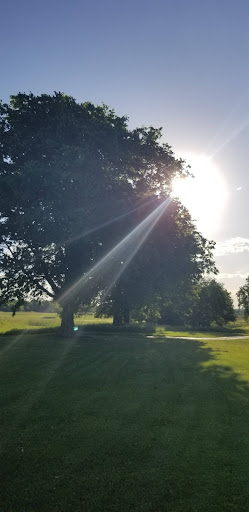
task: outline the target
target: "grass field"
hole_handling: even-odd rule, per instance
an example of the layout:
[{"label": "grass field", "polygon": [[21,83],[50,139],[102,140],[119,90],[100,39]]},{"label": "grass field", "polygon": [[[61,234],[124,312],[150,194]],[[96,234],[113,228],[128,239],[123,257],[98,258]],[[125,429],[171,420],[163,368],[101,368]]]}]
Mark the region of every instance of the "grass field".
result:
[{"label": "grass field", "polygon": [[248,512],[249,506],[249,340],[174,340],[161,337],[147,338],[145,334],[113,332],[81,332],[69,341],[47,333],[8,335],[0,337],[0,387],[1,391],[0,464],[0,512],[6,512],[236,512]]},{"label": "grass field", "polygon": [[[31,331],[46,329],[53,329],[59,327],[60,323],[60,317],[55,313],[20,312],[17,312],[13,318],[11,312],[0,312],[0,334],[13,333],[24,330]],[[142,327],[149,333],[153,333],[160,336],[166,336],[178,337],[182,336],[207,337],[220,337],[224,336],[249,335],[249,324],[240,319],[235,322],[225,327],[220,328],[214,327],[207,331],[199,331],[187,330],[184,327],[164,326],[143,325]],[[112,329],[112,318],[96,318],[92,315],[85,315],[80,317],[75,316],[75,324],[80,327],[84,327],[90,328],[90,326],[95,330],[105,330],[117,331],[117,329]],[[141,330],[141,326],[132,324],[131,330]]]},{"label": "grass field", "polygon": [[[4,334],[5,333],[10,331],[21,330],[33,330],[46,328],[48,329],[52,328],[59,327],[60,323],[60,317],[55,313],[48,313],[26,312],[17,312],[14,318],[10,312],[0,312],[0,333]],[[86,315],[84,316],[75,318],[75,323],[78,325],[86,325],[90,323],[100,324],[107,323],[111,323],[112,319],[97,319],[90,315]]]},{"label": "grass field", "polygon": [[240,318],[236,322],[225,325],[227,326],[220,327],[216,326],[212,327],[208,330],[198,331],[191,330],[187,330],[183,326],[182,328],[170,326],[160,326],[156,327],[156,334],[162,336],[166,335],[174,337],[186,336],[195,337],[202,337],[200,338],[212,337],[214,338],[227,336],[231,337],[236,336],[249,336],[249,324]]}]

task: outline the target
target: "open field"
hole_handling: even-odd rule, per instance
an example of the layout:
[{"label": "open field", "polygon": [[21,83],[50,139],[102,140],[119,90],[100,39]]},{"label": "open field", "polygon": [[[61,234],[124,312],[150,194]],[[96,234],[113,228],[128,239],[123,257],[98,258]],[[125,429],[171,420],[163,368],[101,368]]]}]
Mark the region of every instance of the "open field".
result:
[{"label": "open field", "polygon": [[[45,329],[52,329],[60,326],[60,317],[55,313],[20,312],[17,312],[13,318],[11,312],[0,312],[0,333],[4,334],[13,331],[20,331],[24,330],[31,331]],[[166,335],[174,337],[188,336],[195,337],[217,337],[243,335],[249,336],[249,324],[242,319],[238,319],[236,322],[229,324],[225,327],[220,328],[214,327],[207,331],[198,331],[188,330],[184,327],[166,326],[143,325],[147,332],[162,336]],[[106,330],[117,331],[117,329],[112,329],[112,318],[96,318],[92,315],[75,316],[75,324],[79,326],[91,327],[96,330]],[[130,329],[140,330],[139,324],[133,324]]]},{"label": "open field", "polygon": [[[17,312],[14,318],[10,312],[0,312],[0,333],[4,333],[8,332],[12,330],[33,330],[45,328],[54,328],[60,326],[60,320],[59,316],[55,313],[48,313],[26,312]],[[91,315],[86,315],[75,318],[75,325],[85,325],[91,323],[100,324],[107,323],[111,323],[112,319],[98,319]]]},{"label": "open field", "polygon": [[0,465],[1,484],[0,499],[0,512],[224,512],[248,512],[249,494],[249,340],[173,340],[162,338],[148,338],[143,334],[82,332],[69,341],[50,334],[8,335],[0,337],[0,386],[1,390]]}]

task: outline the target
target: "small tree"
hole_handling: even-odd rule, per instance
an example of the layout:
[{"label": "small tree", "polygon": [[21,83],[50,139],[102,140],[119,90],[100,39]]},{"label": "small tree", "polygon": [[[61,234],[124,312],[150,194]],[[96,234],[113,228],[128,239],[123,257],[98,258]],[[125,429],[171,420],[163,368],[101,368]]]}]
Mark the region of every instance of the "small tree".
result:
[{"label": "small tree", "polygon": [[208,328],[213,321],[218,325],[221,326],[231,321],[235,321],[236,317],[231,296],[231,295],[225,288],[223,284],[219,283],[214,279],[204,280],[197,286],[197,291],[196,300],[190,320],[192,326],[196,328]]},{"label": "small tree", "polygon": [[249,275],[246,279],[246,282],[244,286],[240,287],[238,292],[237,293],[238,303],[239,307],[243,307],[244,313],[244,318],[247,322],[248,321],[249,313]]}]

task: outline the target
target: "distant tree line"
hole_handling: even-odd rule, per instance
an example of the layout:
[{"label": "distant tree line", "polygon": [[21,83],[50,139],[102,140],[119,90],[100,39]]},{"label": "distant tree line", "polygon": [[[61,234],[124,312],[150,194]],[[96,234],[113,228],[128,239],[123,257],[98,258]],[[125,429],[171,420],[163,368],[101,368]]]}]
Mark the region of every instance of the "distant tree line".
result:
[{"label": "distant tree line", "polygon": [[[24,301],[22,305],[21,305],[19,309],[20,311],[29,312],[35,312],[46,313],[51,312],[56,313],[58,312],[58,308],[56,304],[52,301],[44,300],[40,301],[36,300],[31,300],[27,301]],[[14,307],[15,307],[15,303],[13,302],[8,302],[0,305],[0,311],[11,312],[12,312]]]},{"label": "distant tree line", "polygon": [[[189,285],[187,289],[184,285],[181,291],[178,289],[173,290],[171,294],[158,295],[154,300],[141,307],[135,307],[131,312],[131,316],[133,320],[141,322],[149,322],[161,324],[176,325],[188,325],[195,329],[208,329],[213,323],[218,326],[222,326],[229,322],[235,322],[236,316],[231,295],[225,288],[223,284],[219,283],[214,279],[202,279],[198,283]],[[98,307],[97,316],[110,316],[113,312],[113,305],[110,300]]]},{"label": "distant tree line", "polygon": [[[226,323],[235,321],[239,311],[235,312],[231,296],[220,282],[219,283],[213,279],[203,279],[187,291],[182,291],[181,295],[176,289],[174,295],[161,297],[157,296],[154,301],[140,307],[135,307],[130,312],[130,320],[137,322],[148,322],[160,324],[175,325],[187,325],[197,329],[204,329],[209,328],[212,323],[222,327]],[[24,302],[19,309],[24,312],[55,313],[61,315],[61,308],[58,304],[50,300],[30,300]],[[80,305],[78,309],[77,315],[82,315],[92,313],[97,317],[107,316],[108,317],[113,316],[113,306],[111,298],[104,303],[97,307],[93,300],[91,304]],[[15,303],[11,302],[0,305],[0,311],[12,312]]]}]

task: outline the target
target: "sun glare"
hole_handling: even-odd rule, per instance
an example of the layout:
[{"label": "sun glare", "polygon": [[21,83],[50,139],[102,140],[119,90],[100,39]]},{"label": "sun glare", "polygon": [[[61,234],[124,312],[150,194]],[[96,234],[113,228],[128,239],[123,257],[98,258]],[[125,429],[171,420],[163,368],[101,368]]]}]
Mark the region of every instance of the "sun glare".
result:
[{"label": "sun glare", "polygon": [[172,195],[178,198],[189,211],[192,217],[196,222],[197,229],[205,236],[210,238],[220,230],[228,194],[226,184],[222,175],[217,167],[211,159],[204,155],[191,154],[189,153],[182,156],[191,167],[190,172],[195,177],[179,178],[175,178],[173,182],[173,190]]}]

